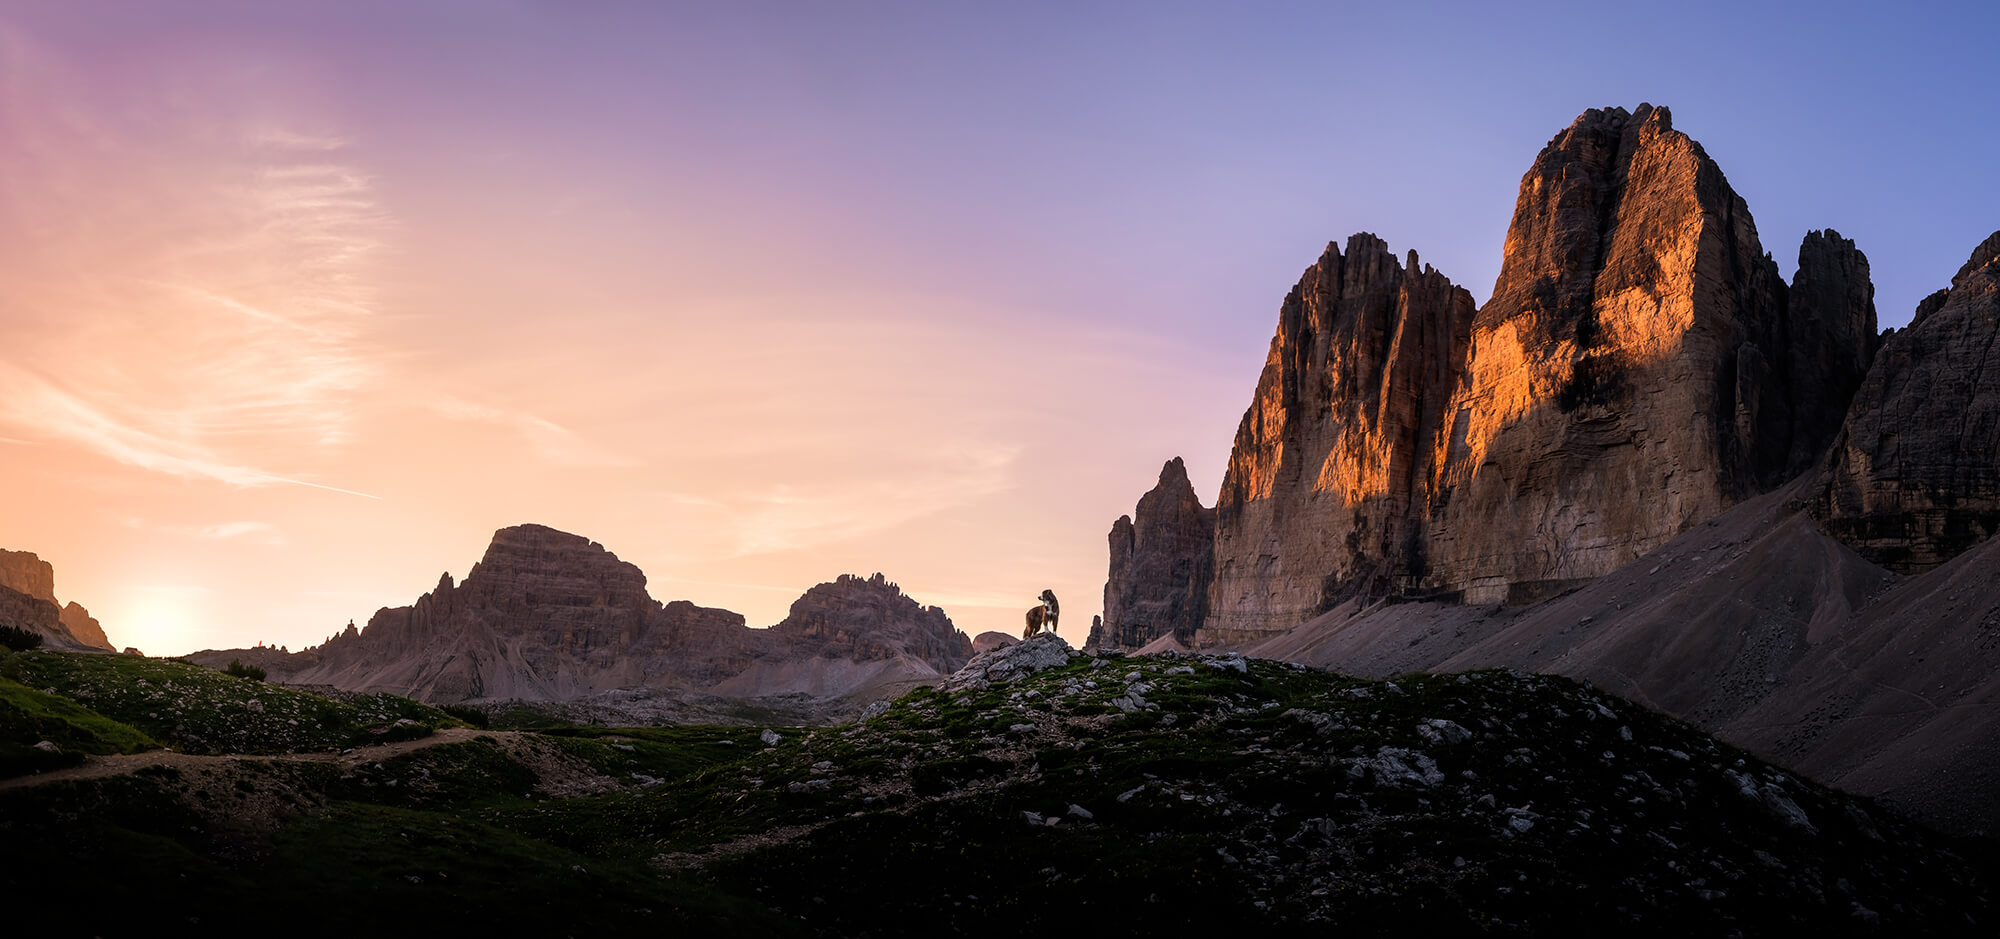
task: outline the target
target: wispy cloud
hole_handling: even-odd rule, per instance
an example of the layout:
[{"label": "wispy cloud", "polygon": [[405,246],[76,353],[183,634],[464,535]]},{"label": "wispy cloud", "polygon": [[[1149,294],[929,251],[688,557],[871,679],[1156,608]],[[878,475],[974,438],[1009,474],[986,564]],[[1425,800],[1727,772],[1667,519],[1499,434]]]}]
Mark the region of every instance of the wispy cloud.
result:
[{"label": "wispy cloud", "polygon": [[24,246],[0,259],[0,304],[10,311],[0,346],[0,427],[18,439],[64,441],[141,470],[243,486],[296,485],[351,492],[271,467],[313,465],[318,450],[350,438],[354,395],[374,378],[367,335],[377,301],[372,268],[393,221],[375,200],[369,178],[344,157],[348,144],[337,136],[242,120],[225,99],[197,98],[161,89],[156,100],[134,102],[129,84],[116,89],[118,105],[101,104],[93,83],[20,37],[0,30],[8,92],[0,96],[0,122],[11,130],[0,142],[0,240]]},{"label": "wispy cloud", "polygon": [[283,539],[276,527],[266,522],[252,521],[238,521],[204,526],[197,529],[195,533],[204,538],[214,540],[249,539],[265,544],[276,544],[283,543]]},{"label": "wispy cloud", "polygon": [[507,427],[515,431],[536,454],[552,465],[569,468],[613,468],[639,465],[639,461],[596,444],[566,427],[536,415],[475,404],[448,396],[439,396],[424,402],[428,409],[448,419],[486,423]]},{"label": "wispy cloud", "polygon": [[328,151],[344,149],[349,146],[349,141],[335,135],[305,133],[293,128],[274,125],[267,125],[251,129],[249,138],[258,145],[279,149],[302,151]]},{"label": "wispy cloud", "polygon": [[1008,471],[1017,453],[1013,448],[993,447],[951,454],[927,467],[909,468],[880,479],[857,480],[846,484],[805,484],[786,486],[755,498],[741,517],[736,533],[736,552],[747,555],[808,548],[824,543],[867,536],[1002,491],[1008,486]]},{"label": "wispy cloud", "polygon": [[110,418],[87,403],[38,376],[0,360],[0,418],[40,430],[52,438],[76,443],[127,465],[183,478],[204,478],[239,486],[296,485],[373,498],[368,494],[304,480],[281,476],[227,461],[200,446],[148,432]]},{"label": "wispy cloud", "polygon": [[125,527],[131,529],[151,529],[211,541],[241,540],[262,544],[285,544],[285,538],[277,526],[267,522],[245,520],[202,525],[158,524],[139,516],[125,516],[118,521]]},{"label": "wispy cloud", "polygon": [[1011,487],[1018,448],[1001,445],[937,446],[931,453],[896,452],[892,461],[863,474],[829,473],[762,488],[714,485],[712,496],[670,491],[653,493],[663,514],[675,520],[674,527],[691,536],[683,546],[689,556],[710,560],[794,551],[866,537],[994,495]]}]

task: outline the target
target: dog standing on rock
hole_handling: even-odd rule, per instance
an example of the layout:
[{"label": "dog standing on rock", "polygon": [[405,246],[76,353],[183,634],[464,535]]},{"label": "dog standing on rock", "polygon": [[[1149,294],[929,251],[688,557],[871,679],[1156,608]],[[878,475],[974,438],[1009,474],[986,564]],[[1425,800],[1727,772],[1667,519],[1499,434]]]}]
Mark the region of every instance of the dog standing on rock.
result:
[{"label": "dog standing on rock", "polygon": [[1026,627],[1023,634],[1023,640],[1036,636],[1045,626],[1052,635],[1057,632],[1059,609],[1056,597],[1051,590],[1045,589],[1040,595],[1041,604],[1026,612]]}]

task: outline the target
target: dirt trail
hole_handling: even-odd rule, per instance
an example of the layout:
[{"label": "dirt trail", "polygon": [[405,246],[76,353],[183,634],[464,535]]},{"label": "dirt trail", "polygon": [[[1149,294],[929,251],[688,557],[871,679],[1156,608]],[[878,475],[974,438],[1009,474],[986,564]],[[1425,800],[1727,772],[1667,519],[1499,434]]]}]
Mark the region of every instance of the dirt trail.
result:
[{"label": "dirt trail", "polygon": [[163,749],[131,754],[86,757],[86,762],[78,766],[0,781],[0,792],[63,781],[91,779],[127,774],[150,766],[169,766],[179,769],[223,765],[246,760],[338,763],[346,768],[384,760],[427,747],[488,736],[507,744],[520,734],[509,731],[493,731],[470,728],[447,728],[422,738],[361,747],[343,753],[321,752],[263,755],[195,755]]}]

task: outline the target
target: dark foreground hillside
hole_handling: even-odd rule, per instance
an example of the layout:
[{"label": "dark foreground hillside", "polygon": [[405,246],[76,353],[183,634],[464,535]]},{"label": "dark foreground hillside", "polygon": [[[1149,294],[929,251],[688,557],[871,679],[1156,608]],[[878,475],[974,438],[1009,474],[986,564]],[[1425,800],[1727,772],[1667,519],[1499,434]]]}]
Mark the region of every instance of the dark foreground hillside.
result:
[{"label": "dark foreground hillside", "polygon": [[[0,730],[11,743],[81,725],[132,755],[93,757],[77,768],[0,781],[0,892],[11,898],[10,921],[53,935],[220,928],[306,934],[505,928],[538,934],[1005,935],[1096,929],[1122,934],[1223,929],[1261,934],[1497,934],[1796,935],[1987,934],[1993,896],[1983,843],[1957,843],[1756,760],[1685,725],[1565,679],[1497,671],[1365,681],[1297,667],[1231,657],[1084,657],[1051,637],[985,655],[943,687],[910,694],[853,725],[813,730],[701,727],[484,731],[415,715],[348,728],[351,738],[237,757],[145,751],[176,731],[151,711],[100,713],[91,702],[115,698],[99,674],[87,695],[61,681],[89,672],[47,652],[1,658]],[[214,691],[241,725],[292,721],[302,702],[250,711],[230,682]]]}]

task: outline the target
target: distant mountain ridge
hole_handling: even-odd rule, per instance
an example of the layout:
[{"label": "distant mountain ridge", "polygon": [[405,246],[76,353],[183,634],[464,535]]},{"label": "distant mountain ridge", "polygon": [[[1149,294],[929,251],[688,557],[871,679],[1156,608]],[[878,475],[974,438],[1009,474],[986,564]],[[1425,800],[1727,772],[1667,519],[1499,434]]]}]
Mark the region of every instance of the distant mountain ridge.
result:
[{"label": "distant mountain ridge", "polygon": [[[1910,326],[1878,334],[1867,257],[1832,228],[1806,234],[1790,285],[1761,246],[1747,206],[1699,144],[1673,128],[1667,108],[1589,110],[1549,142],[1523,177],[1493,296],[1475,312],[1463,290],[1365,233],[1328,248],[1283,301],[1268,361],[1241,424],[1216,504],[1213,542],[1135,530],[1123,518],[1115,525],[1102,642],[1125,650],[1167,633],[1196,647],[1230,648],[1368,675],[1506,665],[1572,675],[1696,721],[1732,740],[1868,794],[1884,795],[1938,823],[2000,834],[2000,593],[2000,551],[1988,540],[2000,527],[2000,231],[1976,247],[1949,287],[1922,301]],[[1199,629],[1187,630],[1185,604],[1168,619],[1158,598],[1185,596],[1205,579]],[[1111,604],[1136,594],[1156,602]]]},{"label": "distant mountain ridge", "polygon": [[971,657],[971,642],[938,607],[922,607],[879,573],[867,578],[846,575],[806,591],[785,620],[769,629],[749,629],[740,614],[681,601],[662,603],[648,595],[644,573],[587,538],[532,524],[501,529],[461,584],[448,574],[411,606],[380,609],[363,629],[349,628],[321,645],[289,654],[269,650],[225,650],[196,653],[189,659],[217,667],[236,657],[265,668],[275,680],[361,691],[391,691],[437,704],[483,699],[566,701],[623,688],[742,697],[795,694],[834,698],[949,674]]},{"label": "distant mountain ridge", "polygon": [[0,549],[0,625],[10,625],[42,634],[52,648],[88,649],[110,651],[114,649],[100,623],[81,605],[73,601],[65,605],[58,601],[55,594],[53,565],[31,552]]}]

